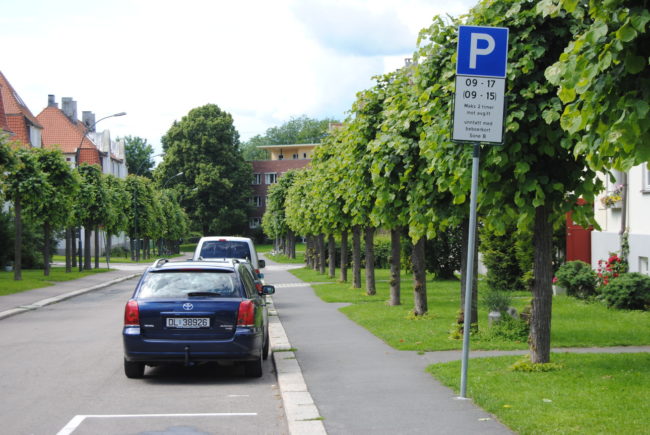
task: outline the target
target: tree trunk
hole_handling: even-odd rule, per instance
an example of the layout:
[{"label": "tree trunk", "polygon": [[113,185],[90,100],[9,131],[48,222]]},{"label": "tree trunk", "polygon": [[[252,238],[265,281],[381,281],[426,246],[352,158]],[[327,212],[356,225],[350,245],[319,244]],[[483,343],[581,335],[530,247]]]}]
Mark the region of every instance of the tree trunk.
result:
[{"label": "tree trunk", "polygon": [[89,270],[92,268],[91,253],[91,248],[90,243],[92,235],[92,229],[90,228],[84,227],[84,245],[83,249],[84,255],[84,269]]},{"label": "tree trunk", "polygon": [[15,234],[14,257],[14,280],[22,280],[22,210],[22,206],[20,198],[16,198],[14,202],[14,209],[15,217],[14,215]]},{"label": "tree trunk", "polygon": [[552,224],[547,206],[543,205],[536,208],[533,239],[534,249],[534,275],[531,324],[529,340],[531,359],[531,363],[548,363],[550,359],[552,296],[552,278],[553,274],[552,263]]},{"label": "tree trunk", "polygon": [[287,250],[287,254],[288,258],[293,259],[297,258],[296,257],[295,244],[295,240],[296,238],[294,233],[290,230],[288,230],[287,237],[287,243],[288,247]]},{"label": "tree trunk", "polygon": [[143,259],[148,260],[150,259],[150,239],[149,237],[145,237],[143,241],[143,252],[142,257],[143,255]]},{"label": "tree trunk", "polygon": [[401,290],[400,274],[401,272],[401,229],[397,228],[398,229],[391,229],[391,248],[390,271],[390,295],[391,295],[389,304],[392,306],[396,306],[401,304],[400,296]]},{"label": "tree trunk", "polygon": [[371,296],[376,294],[375,275],[374,258],[374,228],[369,226],[365,228],[365,264],[366,286],[366,294]]},{"label": "tree trunk", "polygon": [[99,236],[99,227],[96,227],[94,231],[94,241],[95,246],[94,248],[95,264],[94,268],[98,270],[100,261],[99,259],[100,255]]},{"label": "tree trunk", "polygon": [[306,238],[305,257],[307,266],[313,269],[315,264],[313,252],[314,252],[313,247],[313,238],[310,234]]},{"label": "tree trunk", "polygon": [[49,221],[47,221],[43,224],[44,240],[43,254],[44,262],[44,276],[49,276],[50,272],[50,268],[51,256],[50,254],[51,250],[51,226]]},{"label": "tree trunk", "polygon": [[352,251],[353,261],[352,269],[353,275],[353,288],[361,288],[361,265],[360,242],[360,233],[361,231],[360,226],[356,225],[353,228],[353,253]]},{"label": "tree trunk", "polygon": [[110,268],[110,263],[112,247],[112,238],[111,234],[107,232],[106,235],[106,252],[105,252],[107,267]]},{"label": "tree trunk", "polygon": [[325,274],[325,264],[326,254],[324,238],[324,233],[323,235],[322,233],[318,235],[318,244],[319,272],[321,274]]},{"label": "tree trunk", "polygon": [[329,278],[335,278],[335,270],[336,262],[335,264],[336,256],[336,247],[334,235],[331,233],[328,237],[328,256]]},{"label": "tree trunk", "polygon": [[73,253],[71,242],[72,244],[71,228],[67,227],[65,231],[66,242],[65,243],[65,254],[66,258],[65,263],[65,272],[69,274],[72,270],[72,251]]},{"label": "tree trunk", "polygon": [[347,282],[348,255],[348,234],[347,230],[343,230],[341,234],[341,242],[340,265],[340,282]]},{"label": "tree trunk", "polygon": [[71,233],[70,237],[71,243],[71,264],[72,268],[77,268],[78,264],[77,263],[77,245],[76,247],[77,239],[77,227],[72,227],[71,229],[70,227]]},{"label": "tree trunk", "polygon": [[[465,219],[462,224],[462,231],[461,264],[460,295],[460,314],[458,321],[460,325],[464,325],[464,313],[466,288],[467,270],[467,253],[469,234],[469,219]],[[475,325],[478,329],[478,283],[476,278],[478,270],[478,243],[475,243],[474,261],[472,287],[471,319],[470,324]]]},{"label": "tree trunk", "polygon": [[426,284],[425,255],[425,237],[421,237],[413,246],[412,259],[412,264],[414,279],[414,314],[417,316],[425,315],[428,309],[427,303]]}]

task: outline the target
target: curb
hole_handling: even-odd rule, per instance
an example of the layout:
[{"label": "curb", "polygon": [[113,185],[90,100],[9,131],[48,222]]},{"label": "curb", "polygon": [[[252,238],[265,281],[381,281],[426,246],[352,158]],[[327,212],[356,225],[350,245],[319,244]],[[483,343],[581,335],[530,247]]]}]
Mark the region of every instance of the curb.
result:
[{"label": "curb", "polygon": [[273,361],[275,366],[278,383],[281,393],[290,434],[298,435],[327,434],[318,410],[309,392],[300,368],[280,320],[275,309],[271,298],[267,297],[269,308],[269,335]]},{"label": "curb", "polygon": [[41,300],[29,305],[20,306],[13,309],[7,310],[0,312],[0,320],[16,315],[41,308],[45,306],[60,302],[77,296],[83,294],[109,286],[141,275],[143,273],[134,273],[100,284],[90,287],[73,291],[60,295]]}]

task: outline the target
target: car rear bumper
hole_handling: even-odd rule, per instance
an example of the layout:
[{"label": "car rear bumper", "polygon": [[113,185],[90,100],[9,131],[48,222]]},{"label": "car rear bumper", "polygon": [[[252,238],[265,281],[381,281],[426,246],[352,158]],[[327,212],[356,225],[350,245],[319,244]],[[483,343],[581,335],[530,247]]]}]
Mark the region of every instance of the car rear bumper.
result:
[{"label": "car rear bumper", "polygon": [[124,355],[126,361],[152,363],[180,363],[222,361],[249,361],[259,359],[262,351],[264,337],[262,332],[254,332],[250,330],[238,330],[231,339],[219,340],[205,340],[149,339],[134,331],[139,328],[125,328],[123,333]]}]

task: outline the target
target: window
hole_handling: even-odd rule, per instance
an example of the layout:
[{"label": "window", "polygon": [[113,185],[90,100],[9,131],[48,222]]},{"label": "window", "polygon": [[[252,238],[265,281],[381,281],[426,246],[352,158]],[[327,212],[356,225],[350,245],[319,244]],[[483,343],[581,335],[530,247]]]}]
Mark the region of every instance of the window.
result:
[{"label": "window", "polygon": [[261,223],[261,219],[258,217],[251,217],[249,221],[249,228],[253,229],[258,228],[260,227]]},{"label": "window", "polygon": [[298,153],[294,153],[292,157],[294,159],[299,159],[299,155]]},{"label": "window", "polygon": [[262,198],[259,196],[254,196],[250,198],[250,204],[256,207],[261,207],[262,205]]},{"label": "window", "polygon": [[639,257],[639,273],[647,275],[649,274],[648,259],[648,257]]},{"label": "window", "polygon": [[265,184],[269,185],[277,182],[277,173],[265,173]]},{"label": "window", "polygon": [[643,167],[642,165],[643,173],[643,189],[641,189],[645,192],[649,192],[650,194],[650,163],[646,163]]},{"label": "window", "polygon": [[253,180],[252,184],[256,185],[260,185],[261,183],[262,178],[262,174],[258,173],[254,173],[253,176]]},{"label": "window", "polygon": [[303,153],[303,158],[307,159],[305,158],[307,158],[307,153]]}]

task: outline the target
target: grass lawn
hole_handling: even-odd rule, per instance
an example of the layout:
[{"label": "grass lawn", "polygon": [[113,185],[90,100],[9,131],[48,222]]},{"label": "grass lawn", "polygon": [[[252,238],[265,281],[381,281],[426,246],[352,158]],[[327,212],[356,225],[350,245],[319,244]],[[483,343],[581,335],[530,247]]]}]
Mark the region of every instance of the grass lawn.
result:
[{"label": "grass lawn", "polygon": [[[125,257],[117,256],[110,258],[110,264],[117,263],[147,264],[151,264],[157,259],[162,257],[156,255],[152,255],[150,259],[142,259],[138,262],[133,260],[129,257]],[[52,262],[58,262],[65,263],[65,255],[52,255]],[[173,254],[164,257],[164,258],[175,258],[180,257],[184,254]],[[106,257],[100,257],[100,266],[106,266]],[[94,255],[91,260],[94,267]]]},{"label": "grass lawn", "polygon": [[[377,295],[366,296],[363,270],[362,272],[362,289],[352,289],[350,283],[341,283],[310,269],[305,268],[290,271],[297,277],[309,282],[328,283],[313,285],[317,295],[326,302],[346,302],[352,305],[341,308],[342,312],[396,349],[403,350],[430,351],[462,349],[462,340],[449,338],[460,306],[460,281],[445,281],[429,279],[427,283],[428,314],[422,318],[414,318],[411,314],[413,306],[412,276],[406,274],[402,276],[401,306],[389,306],[386,302],[389,298],[388,270],[380,269],[376,271]],[[599,303],[589,303],[565,296],[553,297],[552,347],[602,347],[620,345],[650,345],[650,312],[611,310]],[[484,332],[471,338],[471,349],[498,350],[528,349],[526,341],[513,341],[492,337]],[[514,293],[513,305],[520,311],[529,303],[530,294],[523,292]],[[487,331],[487,312],[479,305],[479,330]],[[479,283],[479,294],[484,286]],[[351,269],[347,279],[351,282]]]},{"label": "grass lawn", "polygon": [[304,258],[304,254],[305,248],[304,243],[296,243],[296,259],[290,259],[285,255],[281,254],[271,255],[270,253],[273,249],[273,244],[265,245],[256,245],[257,253],[264,253],[266,257],[274,261],[279,263],[290,264],[299,264],[305,262]]},{"label": "grass lawn", "polygon": [[43,270],[22,270],[22,281],[14,281],[14,271],[10,272],[0,271],[0,295],[5,295],[17,293],[38,288],[47,287],[52,285],[56,282],[60,282],[72,280],[85,276],[109,271],[106,269],[97,269],[85,270],[81,272],[74,270],[69,273],[65,273],[65,267],[52,267],[50,273],[47,277],[43,275]]},{"label": "grass lawn", "polygon": [[[552,354],[552,361],[564,365],[560,370],[541,373],[512,372],[507,368],[521,357],[503,357],[472,359],[468,367],[468,385],[467,395],[478,405],[492,414],[514,431],[521,434],[579,433],[600,434],[633,434],[650,433],[650,354],[562,354]],[[459,392],[460,376],[460,361],[433,365],[426,369],[444,384]]]}]

